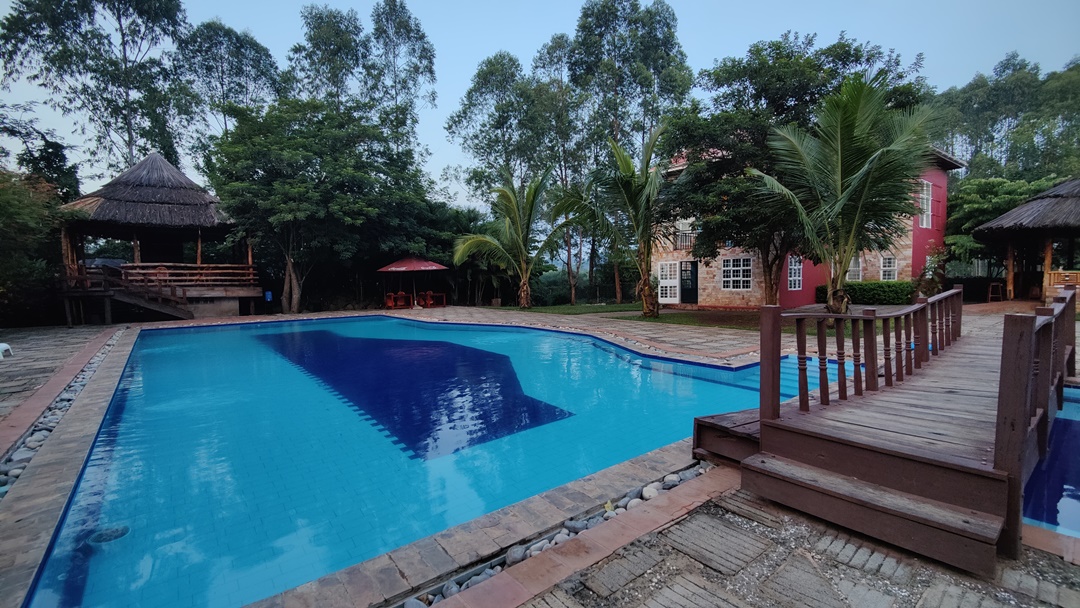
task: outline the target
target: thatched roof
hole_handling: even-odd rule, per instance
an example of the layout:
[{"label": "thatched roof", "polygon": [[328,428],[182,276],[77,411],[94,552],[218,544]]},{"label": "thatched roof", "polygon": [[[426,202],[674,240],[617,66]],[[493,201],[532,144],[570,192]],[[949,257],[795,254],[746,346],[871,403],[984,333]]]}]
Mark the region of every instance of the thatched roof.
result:
[{"label": "thatched roof", "polygon": [[152,153],[95,192],[62,206],[60,210],[81,212],[84,216],[80,220],[96,224],[115,224],[168,228],[216,228],[229,224],[230,220],[218,207],[219,199],[195,183],[157,153]]},{"label": "thatched roof", "polygon": [[976,228],[975,232],[977,236],[988,236],[992,233],[1023,231],[1039,231],[1044,233],[1059,232],[1080,233],[1080,179],[1074,179],[1062,183],[1032,198],[1023,204]]}]

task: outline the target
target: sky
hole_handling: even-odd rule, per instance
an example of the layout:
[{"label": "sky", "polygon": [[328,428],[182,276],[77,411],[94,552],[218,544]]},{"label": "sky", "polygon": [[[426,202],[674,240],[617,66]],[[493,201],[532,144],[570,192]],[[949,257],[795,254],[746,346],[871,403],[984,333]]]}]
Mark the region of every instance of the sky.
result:
[{"label": "sky", "polygon": [[[977,72],[988,73],[1011,50],[1040,65],[1044,72],[1061,70],[1070,59],[1080,56],[1080,40],[1075,35],[1076,24],[1080,23],[1080,0],[1028,0],[1024,2],[953,0],[854,3],[849,0],[738,2],[715,0],[667,0],[678,17],[678,36],[694,72],[711,67],[718,58],[744,55],[753,42],[776,39],[787,30],[817,34],[818,47],[834,42],[843,30],[852,38],[899,52],[905,65],[924,53],[923,76],[939,91],[968,83]],[[515,54],[527,68],[537,50],[555,33],[573,34],[583,0],[544,0],[536,3],[507,0],[408,0],[407,7],[420,21],[436,51],[437,106],[421,109],[418,138],[431,152],[426,169],[437,180],[444,167],[471,162],[456,144],[448,143],[444,127],[447,117],[457,108],[480,61],[502,49]],[[303,38],[299,11],[304,2],[237,0],[184,0],[189,21],[194,25],[216,17],[235,29],[250,31],[284,67],[288,49]],[[52,128],[69,143],[81,143],[71,119],[50,113],[42,118],[42,125]],[[44,93],[30,85],[19,83],[1,94],[7,103],[44,99]],[[357,10],[369,31],[372,0],[320,0],[334,8]],[[86,193],[108,178],[83,181]],[[12,0],[0,0],[0,12],[5,15],[11,11]],[[458,204],[476,204],[458,193]],[[86,153],[73,154],[74,160],[84,160]]]}]

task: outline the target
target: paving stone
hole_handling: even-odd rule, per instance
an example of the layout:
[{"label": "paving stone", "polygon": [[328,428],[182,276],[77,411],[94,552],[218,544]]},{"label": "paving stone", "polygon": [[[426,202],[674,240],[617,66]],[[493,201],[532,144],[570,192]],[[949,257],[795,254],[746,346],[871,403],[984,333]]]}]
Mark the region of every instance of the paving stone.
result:
[{"label": "paving stone", "polygon": [[957,585],[938,579],[927,590],[918,601],[917,608],[1005,608],[1006,605],[994,599]]},{"label": "paving stone", "polygon": [[763,585],[764,590],[783,605],[804,606],[811,608],[849,608],[837,592],[809,558],[803,555],[797,554],[789,557],[773,575]]},{"label": "paving stone", "polygon": [[611,559],[590,575],[585,582],[585,586],[601,597],[607,597],[637,578],[661,561],[660,556],[653,550],[647,547],[632,546],[622,550],[620,555]]},{"label": "paving stone", "polygon": [[780,518],[770,511],[765,503],[757,496],[749,492],[739,490],[716,499],[716,503],[728,511],[778,530],[782,525]]},{"label": "paving stone", "polygon": [[523,608],[582,608],[582,605],[562,590],[558,588],[550,592],[527,603]]},{"label": "paving stone", "polygon": [[735,574],[771,547],[771,542],[756,535],[731,526],[713,516],[702,514],[695,514],[685,521],[670,528],[663,533],[665,540],[677,549],[709,567],[727,575]]},{"label": "paving stone", "polygon": [[1048,581],[1042,580],[1038,584],[1037,600],[1053,605],[1058,605],[1058,586]]},{"label": "paving stone", "polygon": [[670,583],[661,588],[641,604],[639,608],[749,608],[749,605],[711,584],[699,577],[689,574],[681,574]]},{"label": "paving stone", "polygon": [[850,605],[860,608],[890,608],[893,604],[895,598],[886,594],[863,583],[857,583],[849,579],[844,579],[839,584],[840,591],[847,599]]},{"label": "paving stone", "polygon": [[858,549],[854,555],[848,563],[852,568],[861,569],[866,565],[873,551],[870,547],[864,545]]}]

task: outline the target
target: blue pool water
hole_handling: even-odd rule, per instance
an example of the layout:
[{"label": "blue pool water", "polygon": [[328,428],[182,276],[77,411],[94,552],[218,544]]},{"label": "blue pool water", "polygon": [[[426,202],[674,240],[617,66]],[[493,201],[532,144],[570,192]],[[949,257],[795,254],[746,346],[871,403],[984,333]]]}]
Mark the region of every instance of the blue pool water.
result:
[{"label": "blue pool water", "polygon": [[[515,328],[426,323],[383,317],[142,331],[136,343],[29,603],[33,606],[239,606],[304,583],[688,436],[694,416],[757,407],[758,367],[735,370],[644,357],[603,341],[565,333]],[[783,393],[794,395],[794,360],[783,363]]]},{"label": "blue pool water", "polygon": [[1049,445],[1047,455],[1040,463],[1025,487],[1024,498],[1024,519],[1026,523],[1040,526],[1068,536],[1080,537],[1080,389],[1065,389],[1064,408],[1058,412],[1049,436]]}]

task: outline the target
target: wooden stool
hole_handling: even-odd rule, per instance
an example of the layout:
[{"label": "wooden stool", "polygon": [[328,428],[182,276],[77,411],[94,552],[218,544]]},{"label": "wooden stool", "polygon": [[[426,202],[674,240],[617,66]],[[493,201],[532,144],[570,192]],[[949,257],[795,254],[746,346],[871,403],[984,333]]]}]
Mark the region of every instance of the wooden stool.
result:
[{"label": "wooden stool", "polygon": [[993,282],[989,284],[988,293],[988,302],[994,301],[995,296],[998,301],[1003,301],[1003,296],[1002,291],[1003,285],[999,282]]}]

